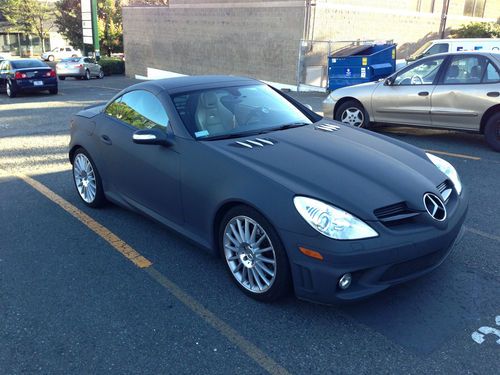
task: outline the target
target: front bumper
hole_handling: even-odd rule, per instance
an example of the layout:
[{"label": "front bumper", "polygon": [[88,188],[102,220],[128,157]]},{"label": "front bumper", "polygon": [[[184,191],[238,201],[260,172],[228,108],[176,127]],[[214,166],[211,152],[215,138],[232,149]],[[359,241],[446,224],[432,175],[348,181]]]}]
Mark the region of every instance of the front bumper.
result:
[{"label": "front bumper", "polygon": [[[465,188],[452,214],[448,218],[445,226],[436,227],[404,234],[387,232],[375,239],[348,241],[335,241],[322,236],[308,238],[291,232],[280,233],[289,257],[296,296],[301,299],[328,304],[361,299],[382,291],[392,286],[421,276],[438,267],[451,252],[455,244],[460,240],[463,230],[462,226],[469,208]],[[320,252],[325,257],[322,261],[311,258],[301,253],[298,247],[303,247]],[[352,282],[349,288],[343,290],[337,286],[340,277],[348,272],[352,275]]]}]

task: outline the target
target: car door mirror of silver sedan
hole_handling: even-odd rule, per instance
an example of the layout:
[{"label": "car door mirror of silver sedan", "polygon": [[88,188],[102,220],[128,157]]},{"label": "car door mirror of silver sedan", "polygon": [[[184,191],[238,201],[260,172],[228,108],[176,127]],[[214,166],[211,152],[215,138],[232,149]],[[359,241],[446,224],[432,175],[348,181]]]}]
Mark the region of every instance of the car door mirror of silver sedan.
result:
[{"label": "car door mirror of silver sedan", "polygon": [[384,84],[386,86],[392,86],[394,83],[394,77],[389,77],[385,79]]},{"label": "car door mirror of silver sedan", "polygon": [[159,129],[141,129],[143,130],[138,130],[133,133],[132,138],[133,142],[137,144],[156,145],[171,146],[173,143],[173,136],[168,134],[164,131]]}]

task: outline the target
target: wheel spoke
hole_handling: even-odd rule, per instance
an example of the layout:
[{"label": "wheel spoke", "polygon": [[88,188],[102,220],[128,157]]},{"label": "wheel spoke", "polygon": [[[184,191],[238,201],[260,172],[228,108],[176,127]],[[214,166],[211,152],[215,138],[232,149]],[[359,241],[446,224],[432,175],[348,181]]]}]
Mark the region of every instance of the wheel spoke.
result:
[{"label": "wheel spoke", "polygon": [[231,236],[231,234],[226,232],[225,234],[228,239],[236,246],[239,246],[239,242]]},{"label": "wheel spoke", "polygon": [[244,233],[245,241],[250,242],[250,233],[249,226],[250,224],[248,219],[246,218],[245,217],[244,224]]},{"label": "wheel spoke", "polygon": [[242,226],[241,222],[238,218],[236,221],[238,232],[239,236],[240,234],[241,242],[245,242],[246,241],[245,236],[244,230]]},{"label": "wheel spoke", "polygon": [[257,263],[258,268],[259,267],[270,276],[274,277],[274,272],[268,269],[265,265],[261,263]]},{"label": "wheel spoke", "polygon": [[256,272],[256,268],[252,268],[251,271],[251,272],[256,283],[259,289],[259,290],[263,290],[264,287],[263,286],[261,283],[259,274]]},{"label": "wheel spoke", "polygon": [[261,254],[268,251],[272,251],[274,249],[271,247],[265,247],[267,248],[259,249],[258,249],[253,252],[257,255]]},{"label": "wheel spoke", "polygon": [[[256,266],[254,269],[256,274],[258,275],[261,280],[263,280],[266,285],[269,286],[269,282],[265,276],[262,272],[259,267]],[[260,283],[259,286],[261,285]]]},{"label": "wheel spoke", "polygon": [[266,240],[267,235],[264,233],[257,242],[254,243],[255,247],[259,247],[260,245],[264,240],[265,238]]},{"label": "wheel spoke", "polygon": [[274,265],[276,264],[275,260],[266,258],[267,257],[260,256],[259,255],[258,260],[269,264]]},{"label": "wheel spoke", "polygon": [[238,245],[242,243],[243,241],[239,235],[237,231],[234,226],[235,225],[231,223],[230,226],[232,232],[234,236],[238,242]]}]

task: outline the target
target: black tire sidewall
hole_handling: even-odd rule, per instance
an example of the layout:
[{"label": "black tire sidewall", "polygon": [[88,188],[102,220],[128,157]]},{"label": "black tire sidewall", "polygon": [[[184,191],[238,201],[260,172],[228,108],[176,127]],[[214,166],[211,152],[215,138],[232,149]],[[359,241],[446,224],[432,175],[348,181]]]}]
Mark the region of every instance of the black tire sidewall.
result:
[{"label": "black tire sidewall", "polygon": [[484,134],[486,141],[491,148],[496,151],[500,153],[500,140],[497,135],[497,131],[496,127],[500,125],[500,113],[497,113],[489,118],[485,126]]},{"label": "black tire sidewall", "polygon": [[354,107],[361,111],[363,114],[364,120],[362,124],[358,127],[364,128],[368,128],[370,127],[370,123],[368,114],[363,105],[357,101],[351,100],[348,101],[340,105],[334,115],[334,119],[337,121],[342,122],[341,120],[341,116],[342,114],[346,109]]},{"label": "black tire sidewall", "polygon": [[[6,92],[9,97],[12,98],[16,97],[17,94],[12,85],[10,81],[7,81],[6,86]],[[7,86],[10,87],[10,94],[8,93]]]},{"label": "black tire sidewall", "polygon": [[85,81],[86,80],[89,80],[91,78],[90,73],[87,69],[84,76]]},{"label": "black tire sidewall", "polygon": [[[247,295],[256,300],[266,302],[272,302],[288,294],[292,286],[289,260],[283,245],[276,231],[266,218],[256,210],[247,206],[242,205],[231,208],[224,216],[219,226],[218,235],[218,246],[220,254],[226,270],[231,279],[237,286],[237,287]],[[225,256],[223,247],[224,231],[227,224],[230,220],[237,216],[246,216],[251,218],[260,224],[268,235],[274,248],[276,257],[276,278],[270,289],[263,293],[253,293],[242,286],[235,278],[227,263]]]},{"label": "black tire sidewall", "polygon": [[[99,208],[103,206],[106,202],[102,186],[102,180],[100,176],[99,172],[93,160],[89,154],[86,150],[82,148],[78,148],[74,153],[72,163],[72,176],[73,182],[78,196],[84,204],[90,207],[95,208]],[[79,153],[85,155],[90,162],[94,171],[96,183],[96,196],[93,202],[89,203],[83,200],[79,193],[74,175],[74,160]]]}]

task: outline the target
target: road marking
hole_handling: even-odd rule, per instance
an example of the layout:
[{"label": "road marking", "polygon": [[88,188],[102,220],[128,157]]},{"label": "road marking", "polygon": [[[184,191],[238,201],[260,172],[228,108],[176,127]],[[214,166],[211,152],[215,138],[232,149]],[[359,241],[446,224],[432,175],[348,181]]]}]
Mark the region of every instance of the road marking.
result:
[{"label": "road marking", "polygon": [[276,375],[285,375],[290,373],[287,370],[278,364],[271,358],[256,346],[242,336],[232,327],[217,317],[213,313],[171,281],[153,267],[150,267],[145,270],[149,275],[166,289],[187,307],[199,316],[205,321],[256,362],[264,369],[271,374]]},{"label": "road marking", "polygon": [[50,200],[58,205],[81,222],[111,245],[115,249],[140,268],[146,268],[152,266],[151,262],[136,251],[112,232],[70,203],[44,185],[30,177],[20,173],[16,173],[15,176],[19,178],[39,192]]},{"label": "road marking", "polygon": [[462,154],[452,153],[447,152],[443,151],[433,150],[428,150],[427,148],[426,152],[428,152],[436,154],[445,155],[453,157],[462,158],[471,160],[475,160],[477,161],[482,159],[479,157]]},{"label": "road marking", "polygon": [[[273,375],[289,375],[288,371],[257,347],[209,310],[161,273],[154,268],[149,260],[145,258],[125,242],[109,230],[60,196],[41,183],[26,175],[21,173],[15,173],[14,176],[19,178],[83,223],[90,229],[110,244],[114,248],[135,264],[136,266],[145,270],[147,274],[151,277],[194,313],[215,329],[222,335],[252,359],[260,366],[269,373]],[[9,175],[7,172],[0,169],[0,175]]]},{"label": "road marking", "polygon": [[500,242],[500,236],[498,236],[491,234],[475,229],[469,227],[465,227],[466,230],[470,232],[484,237],[490,239],[495,240]]}]

